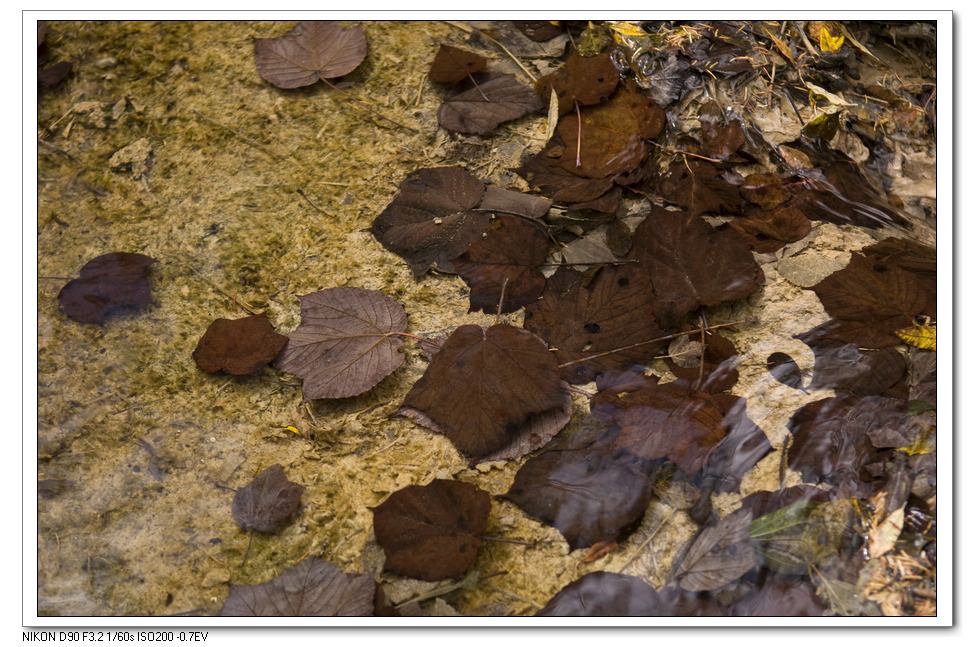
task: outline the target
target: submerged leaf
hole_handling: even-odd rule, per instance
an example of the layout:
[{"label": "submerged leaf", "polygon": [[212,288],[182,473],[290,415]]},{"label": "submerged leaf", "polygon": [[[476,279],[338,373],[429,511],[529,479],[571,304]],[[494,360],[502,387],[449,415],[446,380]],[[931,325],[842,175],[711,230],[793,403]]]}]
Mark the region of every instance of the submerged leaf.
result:
[{"label": "submerged leaf", "polygon": [[275,464],[264,470],[249,483],[236,491],[232,505],[232,514],[236,522],[245,530],[255,530],[261,532],[272,532],[298,508],[304,487],[287,479],[280,464]]},{"label": "submerged leaf", "polygon": [[722,518],[716,522],[705,527],[691,540],[670,578],[686,591],[700,591],[716,589],[737,579],[757,565],[758,561],[750,543],[749,530],[752,520],[751,512],[747,510],[740,510]]},{"label": "submerged leaf", "polygon": [[367,48],[365,34],[361,25],[346,30],[337,21],[301,21],[289,32],[279,38],[255,39],[255,52],[259,73],[265,80],[280,88],[291,89],[310,85],[321,79],[335,78],[350,73],[365,59]]},{"label": "submerged leaf", "polygon": [[472,87],[462,86],[446,97],[437,112],[438,121],[442,127],[454,132],[484,135],[490,135],[499,124],[516,119],[546,107],[533,89],[520,83],[512,74],[501,74],[489,78],[471,82]]},{"label": "submerged leaf", "polygon": [[656,617],[679,616],[726,616],[726,610],[712,598],[670,587],[658,591],[639,578],[625,574],[597,571],[586,574],[563,588],[538,612],[536,616],[652,616]]},{"label": "submerged leaf", "polygon": [[904,342],[920,349],[936,351],[936,347],[937,331],[935,326],[927,325],[915,325],[907,328],[894,331],[897,336],[901,338]]},{"label": "submerged leaf", "polygon": [[270,363],[287,343],[288,338],[275,332],[265,313],[234,320],[218,319],[210,324],[193,353],[193,358],[202,370],[212,373],[221,371],[233,375],[249,375],[259,371]]},{"label": "submerged leaf", "polygon": [[259,585],[243,585],[231,584],[228,596],[220,612],[219,616],[363,616],[372,615],[374,610],[375,581],[369,576],[346,574],[336,565],[316,557],[309,557],[270,580]]},{"label": "submerged leaf", "polygon": [[490,495],[474,486],[460,481],[436,479],[426,486],[409,486],[391,494],[382,504],[370,509],[373,513],[376,539],[386,555],[385,570],[418,579],[430,581],[461,577],[473,562],[481,543],[480,536],[486,528],[491,508]]},{"label": "submerged leaf", "polygon": [[446,83],[454,83],[463,79],[470,74],[474,74],[483,70],[487,63],[487,59],[476,53],[446,44],[441,44],[432,64],[429,74],[430,81]]},{"label": "submerged leaf", "polygon": [[406,331],[407,317],[402,306],[382,292],[358,288],[331,288],[300,297],[302,324],[288,336],[288,342],[276,361],[278,368],[303,378],[304,399],[341,398],[360,394],[372,388],[402,364],[404,356],[399,350],[403,342],[395,333]]},{"label": "submerged leaf", "polygon": [[146,270],[156,260],[142,254],[119,252],[96,257],[82,267],[79,278],[69,281],[58,294],[58,299],[66,315],[79,322],[102,324],[110,313],[117,309],[143,306],[153,304],[151,288],[146,276]]}]

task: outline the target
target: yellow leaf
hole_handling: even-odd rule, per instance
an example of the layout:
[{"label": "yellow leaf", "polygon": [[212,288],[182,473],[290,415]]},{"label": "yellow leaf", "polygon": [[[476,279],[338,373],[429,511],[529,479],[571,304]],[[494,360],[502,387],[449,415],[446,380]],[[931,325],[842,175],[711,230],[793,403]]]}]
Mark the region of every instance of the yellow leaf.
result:
[{"label": "yellow leaf", "polygon": [[820,47],[823,52],[831,52],[839,50],[842,47],[844,40],[843,34],[833,37],[829,32],[825,26],[821,28],[820,37]]},{"label": "yellow leaf", "polygon": [[622,37],[636,38],[647,37],[647,33],[642,27],[639,22],[627,21],[608,21],[608,26],[615,38]]},{"label": "yellow leaf", "polygon": [[936,351],[936,330],[935,326],[925,325],[915,325],[904,329],[896,330],[894,333],[906,343],[920,349]]},{"label": "yellow leaf", "polygon": [[286,426],[285,426],[281,429],[293,432],[294,434],[301,435],[301,433],[296,427],[290,425]]}]

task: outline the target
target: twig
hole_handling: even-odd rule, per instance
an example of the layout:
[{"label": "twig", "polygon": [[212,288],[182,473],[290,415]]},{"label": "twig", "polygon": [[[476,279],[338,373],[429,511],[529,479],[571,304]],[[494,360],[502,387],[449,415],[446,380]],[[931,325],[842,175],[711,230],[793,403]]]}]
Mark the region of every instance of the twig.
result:
[{"label": "twig", "polygon": [[577,145],[575,165],[578,169],[581,165],[581,147],[582,125],[581,113],[578,101],[574,101],[577,115],[578,130],[577,135]]},{"label": "twig", "polygon": [[480,35],[493,43],[502,49],[525,73],[530,78],[533,83],[537,82],[537,78],[501,43],[496,40],[482,31],[479,31]]},{"label": "twig", "polygon": [[695,157],[703,160],[715,163],[721,163],[721,160],[715,159],[678,149],[669,148],[651,140],[646,140],[651,144],[667,152],[675,154],[681,154],[687,156]]},{"label": "twig", "polygon": [[327,216],[328,214],[323,210],[312,202],[305,194],[302,189],[299,188],[297,191],[298,194],[306,200],[309,204],[311,206],[317,211],[323,215]]},{"label": "twig", "polygon": [[243,141],[259,149],[277,160],[283,160],[286,159],[265,146],[247,137],[238,131],[207,116],[197,109],[193,107],[192,111],[210,123],[231,132]]},{"label": "twig", "polygon": [[407,130],[416,134],[420,134],[418,130],[404,125],[380,113],[372,108],[363,100],[357,98],[348,93],[343,89],[338,87],[326,79],[322,79],[328,86],[340,92],[350,100],[358,104],[376,116],[389,122],[400,128]]}]

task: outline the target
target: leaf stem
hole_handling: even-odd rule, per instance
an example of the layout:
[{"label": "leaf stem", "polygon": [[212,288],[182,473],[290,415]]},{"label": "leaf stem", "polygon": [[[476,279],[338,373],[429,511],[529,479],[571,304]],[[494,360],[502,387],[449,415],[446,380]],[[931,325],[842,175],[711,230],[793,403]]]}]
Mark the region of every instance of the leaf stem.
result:
[{"label": "leaf stem", "polygon": [[376,116],[389,122],[401,128],[419,135],[418,130],[402,124],[382,114],[368,106],[364,101],[356,98],[341,88],[338,87],[326,79],[322,78],[322,81],[332,88],[340,92],[353,102],[372,113]]}]

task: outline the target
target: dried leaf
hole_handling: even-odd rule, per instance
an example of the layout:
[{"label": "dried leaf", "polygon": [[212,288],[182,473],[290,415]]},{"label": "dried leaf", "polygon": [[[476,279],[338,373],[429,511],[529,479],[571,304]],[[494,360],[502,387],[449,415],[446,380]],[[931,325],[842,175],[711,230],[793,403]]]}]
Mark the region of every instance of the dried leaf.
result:
[{"label": "dried leaf", "polygon": [[683,589],[689,591],[702,591],[716,589],[737,579],[757,565],[758,561],[750,543],[749,528],[752,522],[751,512],[747,510],[739,510],[722,518],[715,523],[706,526],[690,541],[681,558],[671,575],[670,580],[675,582]]},{"label": "dried leaf", "polygon": [[289,32],[279,38],[255,39],[255,52],[258,70],[262,78],[280,88],[291,89],[310,85],[321,79],[330,79],[350,73],[365,59],[367,48],[365,34],[361,25],[346,30],[336,21],[301,21]]},{"label": "dried leaf", "polygon": [[426,486],[409,486],[391,494],[382,504],[370,509],[373,513],[376,539],[386,555],[385,570],[409,577],[430,581],[461,577],[474,561],[481,543],[480,536],[486,528],[491,506],[490,495],[474,486],[460,481],[436,479]]},{"label": "dried leaf", "polygon": [[265,313],[252,316],[234,320],[218,319],[210,324],[193,353],[193,357],[199,367],[206,372],[213,373],[221,371],[233,375],[249,375],[259,371],[270,363],[287,343],[288,338],[275,332]]},{"label": "dried leaf", "polygon": [[236,522],[245,530],[255,530],[261,532],[272,532],[298,508],[304,487],[287,479],[281,465],[275,464],[264,470],[249,483],[236,491],[232,504],[232,514]]},{"label": "dried leaf", "polygon": [[229,594],[220,612],[219,616],[365,616],[372,615],[374,610],[375,581],[367,575],[347,575],[336,565],[316,557],[309,557],[265,583],[254,585],[244,585],[230,584]]},{"label": "dried leaf", "polygon": [[79,322],[102,324],[110,313],[118,309],[145,306],[153,303],[150,285],[146,277],[146,270],[156,260],[141,254],[118,252],[95,257],[81,268],[79,278],[70,281],[59,291],[58,298],[66,315]]},{"label": "dried leaf", "polygon": [[583,57],[573,50],[563,67],[539,79],[534,86],[540,96],[547,97],[554,90],[558,98],[559,106],[558,115],[563,115],[574,109],[576,103],[583,106],[597,104],[609,97],[616,89],[619,82],[619,74],[612,62],[608,52],[593,57]]},{"label": "dried leaf", "polygon": [[470,134],[489,135],[500,124],[543,109],[545,105],[533,89],[520,83],[512,74],[502,74],[471,82],[471,87],[463,84],[445,98],[437,113],[438,121],[440,125],[450,131]]},{"label": "dried leaf", "polygon": [[372,388],[402,364],[404,356],[400,351],[403,342],[396,332],[404,332],[407,325],[407,316],[402,306],[381,292],[359,288],[331,288],[300,297],[302,324],[288,336],[288,343],[275,362],[279,369],[303,378],[304,399],[343,398],[360,394]]},{"label": "dried leaf", "polygon": [[916,325],[897,330],[893,332],[906,343],[921,349],[936,351],[936,345],[937,331],[935,326],[927,325]]},{"label": "dried leaf", "polygon": [[476,53],[446,44],[441,44],[432,64],[429,74],[430,81],[446,83],[455,83],[465,78],[470,74],[474,74],[483,70],[487,63],[487,59]]}]

